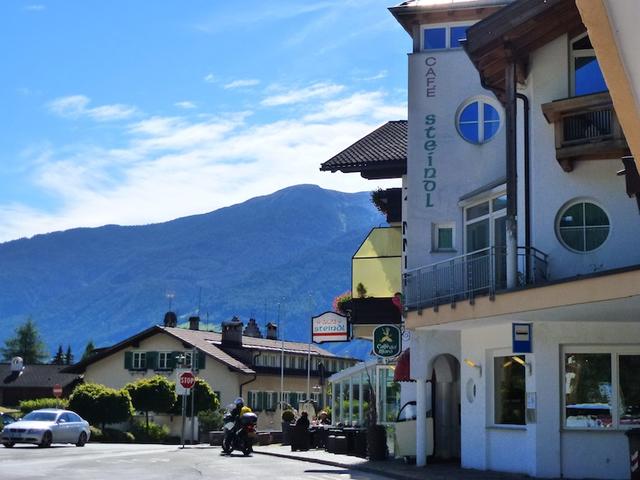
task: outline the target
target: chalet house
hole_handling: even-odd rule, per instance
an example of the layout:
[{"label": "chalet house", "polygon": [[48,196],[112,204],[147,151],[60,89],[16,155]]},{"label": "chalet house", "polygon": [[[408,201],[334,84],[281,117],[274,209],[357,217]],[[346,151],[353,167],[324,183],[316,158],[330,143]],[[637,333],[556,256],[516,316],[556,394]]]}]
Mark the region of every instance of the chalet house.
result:
[{"label": "chalet house", "polygon": [[408,0],[389,10],[413,40],[409,57],[407,170],[402,179],[406,199],[402,210],[404,323],[411,336],[410,376],[416,381],[418,467],[427,464],[426,411],[434,410],[435,457],[461,462],[462,467],[522,473],[541,478],[629,478],[629,451],[625,431],[640,424],[640,324],[636,316],[640,305],[640,217],[635,196],[638,190],[637,166],[631,154],[639,155],[637,29],[631,20],[638,17],[638,3],[597,0],[485,0],[450,2]]},{"label": "chalet house", "polygon": [[199,377],[205,380],[218,395],[222,406],[231,404],[236,397],[241,396],[250,407],[259,413],[259,429],[280,429],[280,411],[278,399],[281,390],[280,361],[284,355],[284,402],[297,408],[299,403],[307,398],[307,359],[311,358],[310,385],[310,397],[321,406],[326,404],[325,378],[330,374],[357,363],[355,359],[339,357],[315,345],[297,342],[283,341],[277,338],[277,326],[268,323],[266,338],[263,338],[255,320],[251,319],[246,326],[236,317],[222,324],[222,333],[200,330],[199,317],[190,317],[189,328],[178,328],[174,312],[167,312],[163,325],[153,326],[110,347],[100,350],[88,358],[66,369],[67,372],[83,373],[85,382],[99,383],[115,388],[121,388],[129,382],[158,374],[174,379],[179,357],[184,357],[183,368],[191,368],[192,364]]},{"label": "chalet house", "polygon": [[71,394],[76,385],[83,380],[79,374],[62,372],[65,366],[44,364],[24,365],[20,357],[16,357],[11,363],[0,363],[0,405],[17,407],[20,401],[53,397],[53,388],[56,384],[61,386],[65,397]]}]

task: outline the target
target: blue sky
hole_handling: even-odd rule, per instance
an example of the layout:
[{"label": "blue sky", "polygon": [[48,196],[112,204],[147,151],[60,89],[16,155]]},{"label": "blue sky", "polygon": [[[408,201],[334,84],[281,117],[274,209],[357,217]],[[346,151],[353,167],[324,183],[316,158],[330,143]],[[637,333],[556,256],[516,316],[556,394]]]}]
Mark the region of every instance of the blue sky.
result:
[{"label": "blue sky", "polygon": [[406,53],[410,50],[411,40],[386,9],[394,2],[375,0],[332,0],[312,2],[296,0],[225,2],[200,1],[64,0],[33,2],[14,0],[0,2],[0,47],[4,64],[0,78],[0,133],[0,241],[79,226],[97,226],[105,224],[145,224],[209,211],[294,184],[311,183],[343,191],[361,191],[377,187],[355,174],[319,173],[318,165],[387,120],[406,118]]}]

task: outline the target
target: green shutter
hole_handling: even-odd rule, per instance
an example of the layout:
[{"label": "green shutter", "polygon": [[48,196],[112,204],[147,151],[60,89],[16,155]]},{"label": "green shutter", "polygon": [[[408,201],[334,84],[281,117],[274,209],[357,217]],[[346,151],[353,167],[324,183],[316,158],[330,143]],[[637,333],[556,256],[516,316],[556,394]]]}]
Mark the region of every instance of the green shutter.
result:
[{"label": "green shutter", "polygon": [[257,395],[258,398],[257,403],[257,411],[263,411],[264,409],[264,400],[265,400],[264,396],[264,392],[258,392]]},{"label": "green shutter", "polygon": [[167,361],[167,368],[171,369],[175,369],[176,367],[176,357],[181,353],[176,351],[172,351],[169,356],[169,357]]},{"label": "green shutter", "polygon": [[132,364],[133,352],[129,351],[125,351],[124,358],[124,368],[130,370],[132,369]]},{"label": "green shutter", "polygon": [[146,362],[146,369],[152,369],[156,370],[158,367],[158,352],[152,351],[148,351],[145,356]]},{"label": "green shutter", "polygon": [[271,410],[273,411],[277,409],[278,403],[278,393],[276,392],[272,392],[271,395],[271,400],[272,398],[271,405]]},{"label": "green shutter", "polygon": [[206,360],[205,362],[206,357],[205,353],[201,351],[197,351],[197,366],[198,370],[201,370],[205,368],[205,366]]}]

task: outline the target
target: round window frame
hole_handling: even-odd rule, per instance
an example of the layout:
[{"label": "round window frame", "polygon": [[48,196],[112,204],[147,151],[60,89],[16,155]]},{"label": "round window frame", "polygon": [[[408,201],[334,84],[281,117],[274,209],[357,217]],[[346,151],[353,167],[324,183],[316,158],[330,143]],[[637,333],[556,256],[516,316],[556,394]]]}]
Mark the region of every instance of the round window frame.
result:
[{"label": "round window frame", "polygon": [[[487,144],[494,140],[502,130],[504,122],[503,120],[504,114],[503,108],[498,102],[491,98],[483,95],[475,95],[477,96],[470,97],[464,100],[459,106],[456,111],[454,119],[455,127],[458,134],[464,141],[470,144],[479,146]],[[495,134],[488,139],[483,139],[482,141],[476,142],[467,139],[460,129],[460,117],[464,109],[475,102],[482,102],[490,105],[497,111],[499,118],[499,124]],[[480,116],[480,107],[478,110]]]},{"label": "round window frame", "polygon": [[[555,230],[556,236],[561,245],[568,250],[574,253],[584,255],[591,254],[601,249],[608,241],[611,235],[612,227],[611,216],[603,206],[603,205],[591,198],[577,198],[579,199],[574,199],[564,204],[558,211],[555,222]],[[567,210],[578,204],[585,204],[589,203],[594,205],[601,209],[604,214],[606,215],[609,222],[609,228],[606,237],[602,243],[595,248],[590,250],[577,250],[569,246],[564,240],[560,232],[560,224],[562,216]],[[587,228],[586,225],[581,228]]]}]

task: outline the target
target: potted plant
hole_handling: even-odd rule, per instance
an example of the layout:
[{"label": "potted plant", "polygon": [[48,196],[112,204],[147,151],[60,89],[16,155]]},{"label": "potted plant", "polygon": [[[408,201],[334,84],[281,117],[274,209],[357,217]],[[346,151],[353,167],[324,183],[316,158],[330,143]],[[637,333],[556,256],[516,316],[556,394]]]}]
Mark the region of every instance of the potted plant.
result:
[{"label": "potted plant", "polygon": [[285,407],[281,415],[282,437],[282,445],[289,445],[291,442],[291,424],[295,419],[295,415],[292,409]]},{"label": "potted plant", "polygon": [[376,393],[373,387],[368,368],[366,371],[370,392],[369,408],[367,418],[367,453],[370,460],[386,460],[388,451],[387,446],[386,429],[384,425],[378,425]]},{"label": "potted plant", "polygon": [[348,315],[349,310],[351,309],[352,295],[351,291],[347,291],[339,295],[334,298],[332,306],[335,311],[340,313],[344,315]]}]

